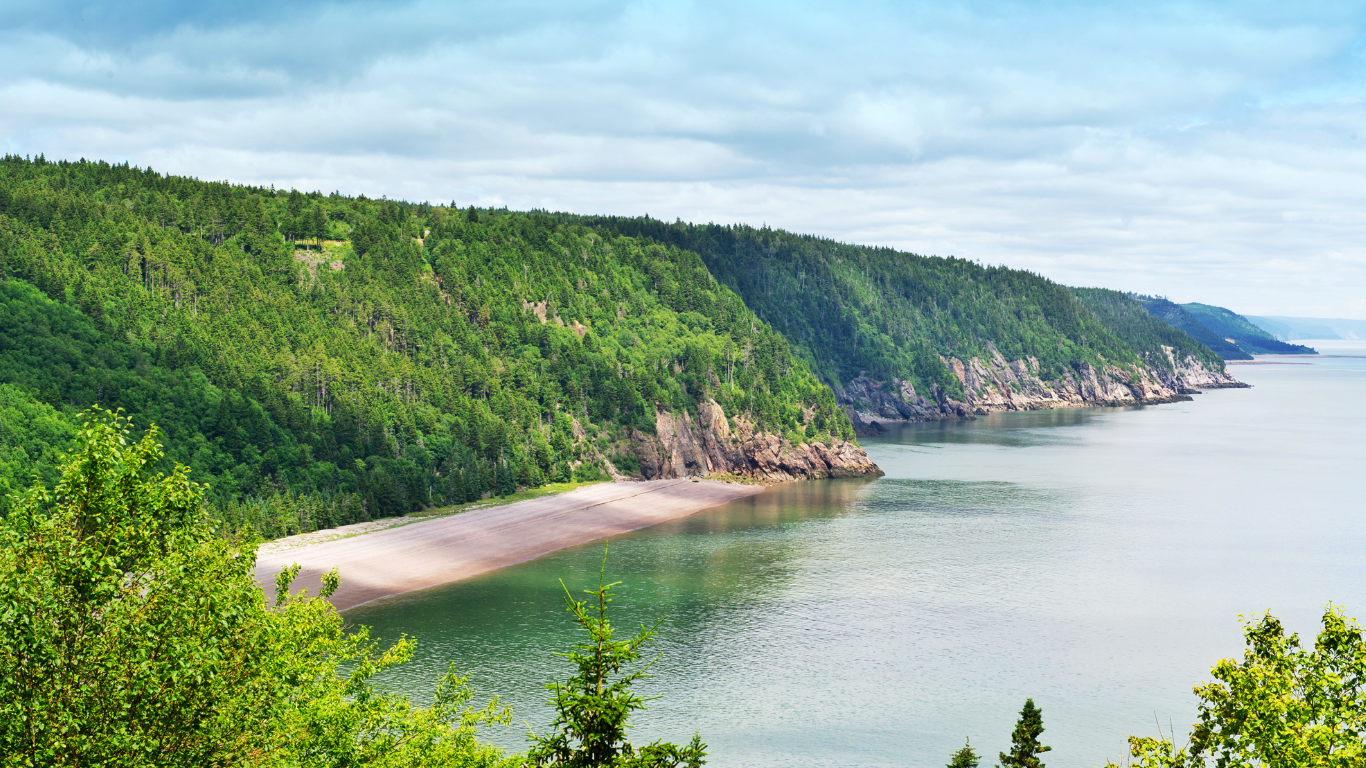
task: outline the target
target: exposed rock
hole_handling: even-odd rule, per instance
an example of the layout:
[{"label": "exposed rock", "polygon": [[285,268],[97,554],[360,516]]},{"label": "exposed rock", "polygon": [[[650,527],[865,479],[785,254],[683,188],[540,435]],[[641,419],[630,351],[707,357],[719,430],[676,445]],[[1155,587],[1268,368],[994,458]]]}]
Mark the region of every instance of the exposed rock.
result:
[{"label": "exposed rock", "polygon": [[835,439],[828,443],[811,443],[796,445],[776,435],[756,431],[752,424],[742,418],[728,420],[718,403],[708,401],[699,405],[698,414],[659,412],[656,417],[656,434],[649,435],[633,430],[632,447],[645,479],[692,477],[719,474],[731,474],[764,481],[780,481],[837,477],[875,477],[883,474],[860,447],[851,442]]},{"label": "exposed rock", "polygon": [[1236,380],[1230,373],[1209,370],[1198,360],[1190,356],[1181,361],[1177,361],[1172,347],[1164,346],[1162,348],[1175,371],[1174,375],[1162,368],[1158,372],[1168,384],[1188,394],[1204,389],[1231,388],[1247,388],[1251,385]]},{"label": "exposed rock", "polygon": [[884,383],[861,376],[835,389],[836,397],[844,406],[859,435],[874,435],[883,431],[883,422],[913,422],[968,418],[1000,411],[1153,404],[1190,400],[1189,395],[1210,388],[1247,387],[1225,372],[1210,370],[1192,356],[1177,362],[1170,349],[1165,348],[1171,366],[1143,366],[1132,374],[1110,364],[1099,369],[1085,363],[1048,383],[1040,377],[1040,365],[1034,357],[1009,362],[992,346],[990,360],[945,358],[946,365],[963,384],[964,401],[950,399],[937,389],[922,396],[909,383],[896,380]]}]

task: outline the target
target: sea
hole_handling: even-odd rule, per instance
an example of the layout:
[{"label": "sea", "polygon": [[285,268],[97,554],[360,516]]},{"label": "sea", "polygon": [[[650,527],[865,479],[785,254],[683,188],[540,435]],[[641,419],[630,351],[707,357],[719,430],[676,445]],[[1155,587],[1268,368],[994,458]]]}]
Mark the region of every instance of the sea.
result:
[{"label": "sea", "polygon": [[648,676],[636,688],[651,699],[633,721],[634,743],[703,737],[711,766],[941,766],[968,741],[990,766],[1005,748],[1026,697],[1044,712],[1045,765],[1068,768],[1124,761],[1128,735],[1186,737],[1198,713],[1193,687],[1207,681],[1218,659],[1242,656],[1244,624],[1269,611],[1310,644],[1329,603],[1366,620],[1366,341],[1302,341],[1320,350],[1320,358],[1268,357],[1229,369],[1252,388],[1208,391],[1182,403],[1143,407],[1001,413],[964,422],[906,425],[861,442],[887,475],[879,479],[790,483],[685,519],[555,553],[473,579],[364,605],[344,615],[389,641],[407,634],[419,643],[413,661],[380,677],[380,685],[429,701],[435,678],[453,663],[475,688],[477,704],[494,696],[513,709],[514,725],[489,728],[483,737],[515,751],[526,747],[528,732],[544,733],[553,715],[545,685],[571,671],[561,653],[585,638],[563,607],[566,590],[578,597],[602,577],[616,583],[610,614],[619,638],[659,621]]}]

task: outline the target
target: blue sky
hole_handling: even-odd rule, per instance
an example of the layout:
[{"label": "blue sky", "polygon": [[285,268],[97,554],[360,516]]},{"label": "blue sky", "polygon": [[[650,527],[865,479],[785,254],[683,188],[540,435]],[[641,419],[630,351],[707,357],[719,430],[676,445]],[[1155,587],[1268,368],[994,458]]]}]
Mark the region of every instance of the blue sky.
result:
[{"label": "blue sky", "polygon": [[1366,318],[1366,7],[1361,3],[748,3],[736,2],[268,3],[247,2],[0,3],[0,152],[123,161],[205,178],[421,200],[772,225],[859,242],[1027,268],[1069,284],[1106,286],[1228,306],[1244,313]]}]

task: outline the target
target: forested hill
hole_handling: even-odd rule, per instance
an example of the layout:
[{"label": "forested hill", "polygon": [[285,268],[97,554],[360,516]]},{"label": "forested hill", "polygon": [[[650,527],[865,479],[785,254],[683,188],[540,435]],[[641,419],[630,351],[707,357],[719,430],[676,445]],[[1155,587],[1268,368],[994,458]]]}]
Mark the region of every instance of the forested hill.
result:
[{"label": "forested hill", "polygon": [[1180,305],[1160,297],[1135,295],[1134,299],[1140,303],[1152,316],[1192,337],[1208,347],[1225,360],[1249,360],[1253,357],[1236,344],[1207,327],[1197,318]]},{"label": "forested hill", "polygon": [[1137,298],[1127,293],[1101,288],[1074,288],[1074,292],[1082,302],[1144,358],[1145,362],[1171,369],[1173,361],[1194,360],[1211,371],[1225,372],[1224,359],[1211,347],[1182,330],[1156,317]]},{"label": "forested hill", "polygon": [[[227,525],[252,524],[268,535],[508,493],[516,487],[638,471],[641,451],[677,434],[654,437],[656,412],[711,419],[714,431],[773,436],[772,454],[840,448],[859,462],[848,419],[782,337],[715,280],[695,253],[541,216],[446,208],[211,183],[106,163],[54,163],[9,157],[0,162],[0,296],[11,321],[0,338],[1,479],[51,473],[52,451],[87,406],[124,407],[141,427],[154,419],[163,430],[169,458],[190,465],[193,479],[210,483],[212,500]],[[745,455],[709,444],[713,454],[741,462],[721,469],[745,471]]]},{"label": "forested hill", "polygon": [[1242,316],[1226,308],[1196,303],[1181,304],[1183,309],[1211,331],[1223,338],[1230,339],[1244,352],[1254,354],[1316,354],[1316,350],[1306,346],[1284,342]]},{"label": "forested hill", "polygon": [[[641,236],[699,253],[717,279],[734,288],[755,311],[786,336],[821,379],[841,388],[845,401],[887,417],[930,418],[959,401],[971,408],[1053,407],[1059,398],[1094,402],[1167,399],[1188,385],[1168,362],[1155,329],[1129,314],[1100,316],[1069,289],[1028,271],[986,266],[956,258],[925,257],[888,248],[858,246],[766,228],[670,223],[648,218],[583,217],[577,220],[633,236]],[[1196,366],[1211,365],[1194,373],[1203,380],[1225,379],[1222,362],[1199,343],[1182,335],[1179,346],[1192,352]]]}]

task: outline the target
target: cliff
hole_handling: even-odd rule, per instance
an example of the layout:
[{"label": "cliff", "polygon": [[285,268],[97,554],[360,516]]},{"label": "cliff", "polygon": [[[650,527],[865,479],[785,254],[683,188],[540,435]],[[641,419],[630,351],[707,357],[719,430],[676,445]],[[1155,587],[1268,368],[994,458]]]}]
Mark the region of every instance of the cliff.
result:
[{"label": "cliff", "polygon": [[728,474],[769,482],[808,479],[851,477],[876,477],[884,474],[856,443],[836,438],[827,441],[796,444],[785,438],[756,430],[753,424],[744,418],[727,419],[719,405],[712,400],[699,403],[697,414],[662,412],[657,413],[655,434],[651,435],[635,430],[631,435],[632,450],[639,462],[641,475],[646,479],[676,478]]},{"label": "cliff", "polygon": [[1155,404],[1189,400],[1189,395],[1210,388],[1247,387],[1225,372],[1211,369],[1193,356],[1177,360],[1171,347],[1164,347],[1170,366],[1139,366],[1134,374],[1112,365],[1097,367],[1083,363],[1054,381],[1040,379],[1040,364],[1034,357],[1009,362],[993,346],[988,360],[947,358],[944,362],[962,384],[964,400],[949,398],[937,386],[929,393],[920,393],[907,381],[878,382],[862,376],[836,388],[837,400],[844,405],[859,434],[877,434],[883,421],[927,421],[961,419],[1002,411]]}]

